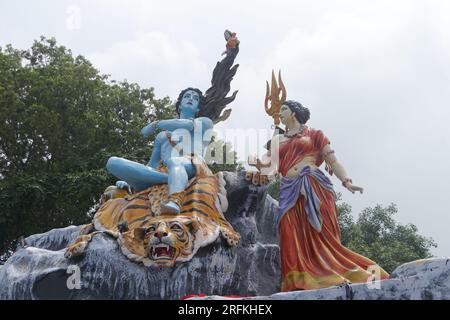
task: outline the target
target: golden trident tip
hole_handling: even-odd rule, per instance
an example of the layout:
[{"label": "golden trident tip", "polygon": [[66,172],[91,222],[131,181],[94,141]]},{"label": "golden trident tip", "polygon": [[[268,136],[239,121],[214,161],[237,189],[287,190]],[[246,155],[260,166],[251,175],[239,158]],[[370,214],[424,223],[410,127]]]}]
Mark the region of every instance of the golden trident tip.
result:
[{"label": "golden trident tip", "polygon": [[[277,127],[280,123],[280,110],[281,106],[286,100],[287,95],[285,86],[281,78],[281,70],[279,71],[278,78],[278,83],[275,75],[274,70],[272,70],[272,79],[270,87],[268,81],[266,81],[266,90],[265,105],[264,103],[266,113],[274,119],[274,123]],[[270,106],[268,105],[270,100]]]}]

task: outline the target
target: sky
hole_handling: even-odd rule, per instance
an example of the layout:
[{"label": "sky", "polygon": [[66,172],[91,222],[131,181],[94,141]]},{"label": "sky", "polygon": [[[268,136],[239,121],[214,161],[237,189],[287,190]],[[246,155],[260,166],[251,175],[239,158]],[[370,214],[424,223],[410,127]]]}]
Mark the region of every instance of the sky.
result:
[{"label": "sky", "polygon": [[[394,219],[403,224],[414,223],[422,235],[433,238],[440,246],[432,252],[437,256],[450,256],[450,209],[448,182],[450,178],[450,128],[447,124],[450,118],[450,1],[426,0],[369,1],[365,0],[253,1],[159,1],[71,0],[9,1],[1,0],[0,5],[0,47],[11,43],[15,48],[27,49],[42,35],[55,38],[59,43],[88,58],[101,73],[111,75],[111,80],[136,82],[143,87],[154,87],[156,96],[176,99],[181,89],[192,86],[206,90],[210,86],[211,73],[224,48],[223,31],[228,29],[236,32],[241,42],[240,52],[235,62],[240,65],[232,85],[232,90],[239,90],[230,119],[216,127],[220,131],[235,129],[269,129],[274,121],[264,113],[265,81],[270,79],[272,70],[281,70],[289,99],[297,100],[312,111],[309,126],[322,130],[329,138],[338,158],[356,185],[366,188],[364,194],[352,194],[343,188],[336,177],[332,178],[336,191],[341,192],[343,200],[352,206],[354,216],[367,207],[395,203],[400,210]],[[265,141],[258,141],[252,145],[262,146]],[[245,155],[238,149],[241,159]]]}]

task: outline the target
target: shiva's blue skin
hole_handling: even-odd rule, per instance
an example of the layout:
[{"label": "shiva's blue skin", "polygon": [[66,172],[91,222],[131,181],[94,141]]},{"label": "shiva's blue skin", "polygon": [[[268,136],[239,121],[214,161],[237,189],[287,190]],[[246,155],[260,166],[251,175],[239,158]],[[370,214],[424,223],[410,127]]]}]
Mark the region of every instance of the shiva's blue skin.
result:
[{"label": "shiva's blue skin", "polygon": [[[107,169],[113,175],[125,181],[134,188],[136,192],[144,190],[156,184],[169,184],[169,194],[176,193],[183,191],[187,186],[189,179],[195,176],[196,170],[190,159],[183,157],[181,153],[174,148],[167,136],[167,132],[172,133],[172,141],[176,139],[176,136],[182,136],[181,141],[176,141],[176,144],[183,147],[183,154],[195,153],[198,158],[202,159],[204,152],[211,141],[211,131],[213,127],[213,123],[211,119],[205,117],[195,118],[196,113],[199,111],[199,106],[200,98],[197,92],[190,90],[184,94],[179,107],[180,113],[180,119],[175,119],[158,121],[150,124],[142,129],[141,133],[144,137],[148,137],[157,129],[164,130],[156,136],[151,157],[147,166],[121,158],[116,157],[112,157],[108,160]],[[170,201],[166,204],[162,204],[162,208],[169,212],[178,213],[180,209],[174,202]],[[168,174],[163,173],[158,171],[160,164],[161,159],[168,168]],[[119,187],[127,186],[123,181],[119,181],[116,185]]]}]

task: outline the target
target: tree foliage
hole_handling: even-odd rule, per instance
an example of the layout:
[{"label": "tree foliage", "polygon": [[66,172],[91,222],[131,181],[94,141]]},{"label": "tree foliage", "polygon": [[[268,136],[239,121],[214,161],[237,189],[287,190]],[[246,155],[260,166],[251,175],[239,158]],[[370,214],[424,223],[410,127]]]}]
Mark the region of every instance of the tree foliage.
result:
[{"label": "tree foliage", "polygon": [[388,272],[392,272],[395,268],[404,263],[420,259],[428,258],[432,256],[430,249],[438,245],[430,238],[426,238],[418,233],[418,229],[415,225],[411,224],[402,225],[395,221],[394,217],[398,210],[395,204],[391,204],[386,207],[379,205],[372,208],[366,208],[361,212],[355,221],[351,215],[351,208],[348,204],[342,203],[338,206],[339,212],[339,223],[342,235],[341,241],[347,247],[375,261],[380,265]]},{"label": "tree foliage", "polygon": [[103,190],[116,180],[104,170],[107,159],[112,155],[125,157],[146,164],[152,148],[140,135],[140,129],[155,119],[171,118],[176,116],[173,104],[168,98],[156,99],[152,88],[142,89],[138,85],[125,82],[117,83],[100,74],[87,59],[81,56],[74,57],[70,50],[56,44],[54,39],[41,38],[28,50],[18,50],[8,46],[0,50],[0,253],[6,251],[18,236],[47,231],[52,228],[88,222],[87,213],[96,203]]},{"label": "tree foliage", "polygon": [[237,153],[233,150],[231,145],[229,142],[225,142],[221,140],[218,140],[213,137],[212,141],[206,150],[205,160],[212,171],[214,173],[221,171],[238,171],[243,170],[243,165],[237,162]]}]

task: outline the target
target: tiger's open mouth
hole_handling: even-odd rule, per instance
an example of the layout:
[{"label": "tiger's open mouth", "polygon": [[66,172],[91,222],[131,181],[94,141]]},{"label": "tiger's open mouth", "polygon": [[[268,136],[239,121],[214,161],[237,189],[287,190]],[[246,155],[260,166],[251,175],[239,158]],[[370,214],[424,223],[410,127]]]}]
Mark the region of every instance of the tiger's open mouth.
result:
[{"label": "tiger's open mouth", "polygon": [[150,251],[150,258],[153,260],[174,260],[176,251],[174,247],[164,244],[159,244],[157,245],[151,246]]}]

